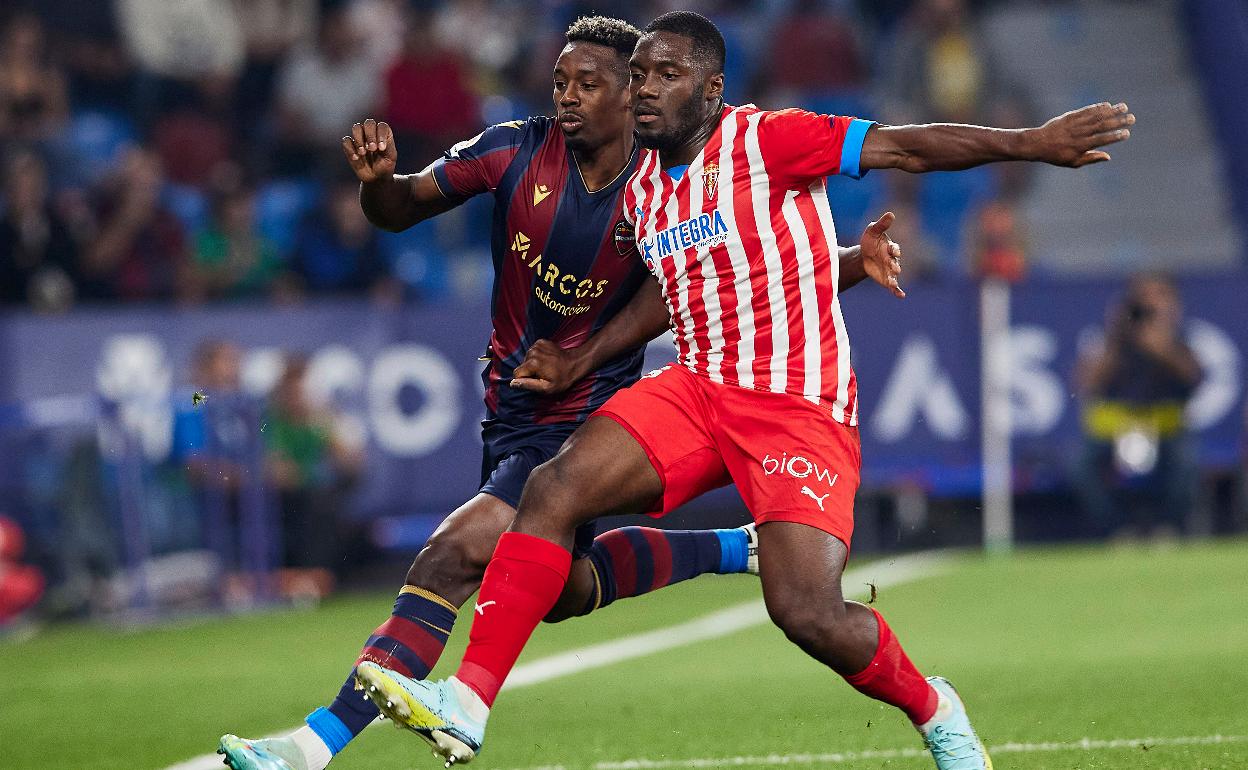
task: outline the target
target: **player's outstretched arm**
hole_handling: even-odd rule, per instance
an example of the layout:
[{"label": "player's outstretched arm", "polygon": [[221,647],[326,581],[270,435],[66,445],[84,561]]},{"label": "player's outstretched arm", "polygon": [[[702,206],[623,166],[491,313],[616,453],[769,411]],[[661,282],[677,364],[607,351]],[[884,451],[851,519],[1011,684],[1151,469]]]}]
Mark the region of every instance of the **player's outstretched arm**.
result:
[{"label": "player's outstretched arm", "polygon": [[879,219],[870,223],[864,231],[859,245],[853,247],[840,249],[840,264],[838,292],[843,292],[869,277],[892,292],[896,297],[904,299],[906,295],[899,285],[899,277],[901,273],[901,247],[888,236],[887,231],[895,220],[893,212],[885,212]]},{"label": "player's outstretched arm", "polygon": [[579,380],[613,359],[654,339],[670,327],[670,315],[657,281],[645,280],[626,306],[584,344],[576,348],[564,349],[549,340],[539,340],[530,347],[523,362],[513,372],[512,387],[547,395],[556,395],[565,391]]},{"label": "player's outstretched arm", "polygon": [[866,133],[859,166],[864,170],[895,168],[914,173],[961,170],[992,162],[1016,160],[1041,162],[1073,168],[1110,160],[1110,155],[1099,148],[1128,139],[1135,118],[1125,103],[1113,104],[1101,103],[1065,113],[1046,122],[1043,126],[1025,129],[1003,129],[957,124],[934,124],[899,126],[874,126]]},{"label": "player's outstretched arm", "polygon": [[362,210],[371,223],[382,229],[397,232],[452,208],[456,203],[447,200],[438,187],[429,168],[414,175],[396,175],[397,151],[391,127],[384,121],[379,122],[371,118],[352,126],[351,135],[342,137],[342,147],[349,163],[361,183],[360,198]]}]

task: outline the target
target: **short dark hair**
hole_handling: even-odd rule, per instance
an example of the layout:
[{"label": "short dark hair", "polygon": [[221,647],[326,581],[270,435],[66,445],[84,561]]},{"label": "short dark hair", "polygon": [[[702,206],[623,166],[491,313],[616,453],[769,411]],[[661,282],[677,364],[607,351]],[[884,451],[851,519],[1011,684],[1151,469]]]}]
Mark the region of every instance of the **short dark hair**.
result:
[{"label": "short dark hair", "polygon": [[570,25],[566,33],[567,43],[585,42],[609,47],[621,54],[626,61],[631,56],[641,33],[637,28],[623,20],[601,16],[579,17]]},{"label": "short dark hair", "polygon": [[688,11],[674,11],[659,16],[645,27],[644,34],[650,34],[658,32],[668,32],[690,38],[693,42],[693,54],[699,65],[714,73],[720,73],[724,69],[726,57],[726,45],[722,35],[714,23],[702,15]]}]

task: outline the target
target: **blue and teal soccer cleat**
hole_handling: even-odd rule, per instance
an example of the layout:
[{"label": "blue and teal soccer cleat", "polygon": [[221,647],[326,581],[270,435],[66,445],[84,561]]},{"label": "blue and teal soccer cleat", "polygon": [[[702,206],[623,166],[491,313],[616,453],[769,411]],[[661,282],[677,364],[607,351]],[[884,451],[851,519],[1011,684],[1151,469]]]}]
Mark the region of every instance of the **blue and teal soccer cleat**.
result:
[{"label": "blue and teal soccer cleat", "polygon": [[987,751],[972,727],[964,705],[952,684],[942,677],[933,676],[926,679],[948,703],[949,708],[938,707],[936,716],[920,729],[939,770],[993,770],[993,765]]},{"label": "blue and teal soccer cleat", "polygon": [[469,695],[467,687],[452,680],[432,682],[412,679],[390,669],[365,660],[357,666],[355,674],[357,682],[378,707],[382,715],[392,720],[396,726],[408,728],[431,744],[436,755],[443,759],[447,768],[457,763],[467,764],[475,757],[484,740],[485,717],[472,717],[462,701]]},{"label": "blue and teal soccer cleat", "polygon": [[228,734],[221,737],[217,753],[224,755],[223,763],[234,770],[306,770],[302,753],[289,738],[280,738],[251,740]]}]

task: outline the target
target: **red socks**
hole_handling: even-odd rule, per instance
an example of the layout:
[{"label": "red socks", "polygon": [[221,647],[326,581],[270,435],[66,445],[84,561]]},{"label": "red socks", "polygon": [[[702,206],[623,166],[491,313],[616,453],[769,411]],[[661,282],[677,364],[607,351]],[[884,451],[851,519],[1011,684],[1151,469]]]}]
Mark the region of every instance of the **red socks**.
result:
[{"label": "red socks", "polygon": [[872,660],[863,671],[845,678],[854,688],[868,696],[897,707],[904,711],[913,723],[921,725],[930,720],[935,713],[938,703],[938,695],[913,664],[902,649],[895,635],[879,613],[872,609],[876,616],[879,630],[879,640],[877,650]]},{"label": "red socks", "polygon": [[502,535],[486,571],[474,611],[469,645],[455,677],[475,691],[488,706],[492,705],[505,679],[535,628],[554,606],[566,583],[571,565],[571,553],[548,540],[521,533],[507,532]]}]

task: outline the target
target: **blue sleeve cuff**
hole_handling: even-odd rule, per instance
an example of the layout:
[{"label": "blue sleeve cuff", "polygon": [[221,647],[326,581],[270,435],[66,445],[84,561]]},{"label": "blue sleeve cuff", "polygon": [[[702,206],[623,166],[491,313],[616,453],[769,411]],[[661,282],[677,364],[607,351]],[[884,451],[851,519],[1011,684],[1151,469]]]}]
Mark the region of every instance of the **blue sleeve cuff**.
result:
[{"label": "blue sleeve cuff", "polygon": [[861,154],[867,131],[875,122],[859,119],[853,119],[846,131],[839,168],[839,174],[859,179],[867,172],[860,170]]},{"label": "blue sleeve cuff", "polygon": [[451,183],[445,167],[446,163],[445,158],[438,158],[432,165],[432,175],[436,185],[445,199],[452,200],[459,200],[465,197],[457,192]]}]

